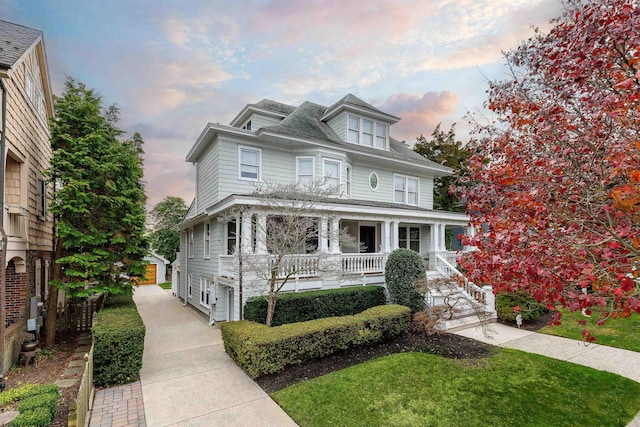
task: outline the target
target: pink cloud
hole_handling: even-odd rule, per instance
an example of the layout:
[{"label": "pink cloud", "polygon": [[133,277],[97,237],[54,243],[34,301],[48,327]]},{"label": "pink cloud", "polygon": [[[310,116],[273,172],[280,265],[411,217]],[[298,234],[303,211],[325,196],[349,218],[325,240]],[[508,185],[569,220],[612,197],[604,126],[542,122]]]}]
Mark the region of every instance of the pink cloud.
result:
[{"label": "pink cloud", "polygon": [[418,136],[422,135],[429,136],[439,123],[445,121],[450,115],[454,113],[459,102],[459,98],[457,94],[447,91],[439,92],[426,92],[422,95],[408,94],[396,94],[391,96],[380,106],[381,110],[388,112],[401,118],[401,121],[395,124],[391,129],[391,136],[400,140],[405,140],[409,143],[413,143]]}]

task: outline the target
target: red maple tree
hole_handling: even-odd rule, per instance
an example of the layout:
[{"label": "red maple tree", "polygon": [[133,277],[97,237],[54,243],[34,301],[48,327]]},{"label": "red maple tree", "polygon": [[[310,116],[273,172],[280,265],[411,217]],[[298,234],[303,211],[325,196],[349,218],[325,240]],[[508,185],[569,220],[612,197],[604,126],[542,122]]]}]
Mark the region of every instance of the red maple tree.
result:
[{"label": "red maple tree", "polygon": [[[598,306],[608,308],[602,322],[609,315],[627,317],[633,311],[640,312],[640,10],[636,0],[566,0],[565,14],[553,21],[554,26],[547,35],[536,31],[536,35],[505,55],[510,72],[508,79],[490,84],[487,106],[495,115],[493,123],[476,127],[478,138],[471,142],[475,155],[470,159],[469,172],[453,190],[464,198],[472,223],[478,230],[475,236],[465,238],[465,244],[479,248],[458,260],[471,280],[479,284],[491,284],[495,291],[525,290],[552,309],[559,305],[575,310]],[[557,312],[554,323],[561,318]]]}]

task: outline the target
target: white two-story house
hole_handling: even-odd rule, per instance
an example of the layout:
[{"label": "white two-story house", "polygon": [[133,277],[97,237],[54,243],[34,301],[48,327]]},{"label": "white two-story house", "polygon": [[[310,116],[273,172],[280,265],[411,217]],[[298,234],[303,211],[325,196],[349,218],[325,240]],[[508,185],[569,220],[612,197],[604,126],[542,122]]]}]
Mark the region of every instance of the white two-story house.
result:
[{"label": "white two-story house", "polygon": [[[451,259],[455,253],[450,243],[444,243],[447,228],[467,230],[468,218],[465,214],[433,210],[433,179],[451,173],[450,169],[422,157],[392,137],[393,126],[401,119],[376,108],[352,95],[348,95],[329,107],[307,102],[295,107],[266,99],[244,107],[228,126],[208,123],[185,158],[196,166],[196,196],[181,227],[180,271],[174,291],[179,298],[211,316],[214,321],[238,320],[240,303],[238,288],[236,246],[242,245],[244,255],[251,256],[258,242],[264,241],[262,228],[254,226],[265,221],[264,200],[252,194],[266,181],[304,184],[316,180],[341,189],[341,196],[326,201],[318,208],[317,228],[333,234],[342,228],[361,242],[361,249],[341,247],[337,238],[320,239],[317,251],[331,254],[339,260],[346,274],[344,280],[328,280],[311,272],[287,282],[285,292],[344,286],[384,284],[384,266],[388,254],[396,248],[408,248],[421,254],[430,268],[435,269],[439,259]],[[244,212],[229,218],[229,211]],[[243,301],[252,294],[244,291]]]}]

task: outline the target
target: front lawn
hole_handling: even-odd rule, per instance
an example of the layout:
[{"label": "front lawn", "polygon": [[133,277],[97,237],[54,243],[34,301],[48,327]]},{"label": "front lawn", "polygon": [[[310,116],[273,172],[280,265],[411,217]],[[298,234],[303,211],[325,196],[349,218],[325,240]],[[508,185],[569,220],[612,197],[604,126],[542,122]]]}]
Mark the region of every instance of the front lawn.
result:
[{"label": "front lawn", "polygon": [[[590,332],[597,337],[595,343],[640,352],[640,314],[634,313],[628,318],[609,318],[603,326],[597,326],[596,323],[599,318],[598,314],[594,313],[592,317],[586,317],[582,315],[580,311],[572,312],[568,310],[562,310],[563,314],[560,326],[547,326],[539,330],[539,332],[578,340],[582,340],[582,331],[587,328]],[[584,326],[577,323],[581,319],[587,322]]]},{"label": "front lawn", "polygon": [[170,282],[166,282],[158,284],[162,289],[166,290],[170,290],[172,286],[172,283]]},{"label": "front lawn", "polygon": [[505,349],[485,359],[454,360],[423,353],[402,353],[380,358],[283,389],[271,395],[300,426],[550,426],[625,426],[640,410],[640,384],[613,374],[533,354]]}]

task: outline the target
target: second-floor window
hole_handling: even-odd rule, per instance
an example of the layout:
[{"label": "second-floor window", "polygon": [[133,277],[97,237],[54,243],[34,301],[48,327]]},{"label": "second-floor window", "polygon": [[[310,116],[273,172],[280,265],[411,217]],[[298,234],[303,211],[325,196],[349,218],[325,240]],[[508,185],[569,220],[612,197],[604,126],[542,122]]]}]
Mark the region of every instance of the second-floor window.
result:
[{"label": "second-floor window", "polygon": [[314,157],[296,157],[297,169],[297,184],[303,187],[308,187],[313,183],[314,179]]},{"label": "second-floor window", "polygon": [[365,119],[354,115],[348,115],[348,121],[347,142],[385,150],[387,146],[387,139],[388,127],[386,124],[377,122],[369,119]]},{"label": "second-floor window", "polygon": [[351,189],[352,173],[352,169],[349,165],[346,168],[346,195],[347,197],[351,197]]},{"label": "second-floor window", "polygon": [[192,227],[188,231],[188,256],[189,258],[193,258],[194,254],[194,232]]},{"label": "second-floor window", "polygon": [[418,205],[418,178],[400,175],[395,175],[394,183],[395,193],[395,202],[400,203],[412,205]]},{"label": "second-floor window", "polygon": [[227,255],[231,255],[235,254],[237,246],[237,224],[235,219],[227,222]]},{"label": "second-floor window", "polygon": [[204,243],[204,259],[209,259],[210,257],[210,223],[205,223],[204,226],[204,231],[203,235]]},{"label": "second-floor window", "polygon": [[239,179],[256,181],[260,180],[261,158],[261,151],[258,149],[246,147],[239,147]]},{"label": "second-floor window", "polygon": [[341,179],[340,178],[341,162],[337,160],[328,159],[324,159],[323,164],[323,184],[328,188],[339,189]]},{"label": "second-floor window", "polygon": [[46,180],[39,178],[38,181],[38,185],[37,204],[38,202],[37,210],[37,214],[40,219],[45,220],[46,218],[47,207],[46,190]]}]

